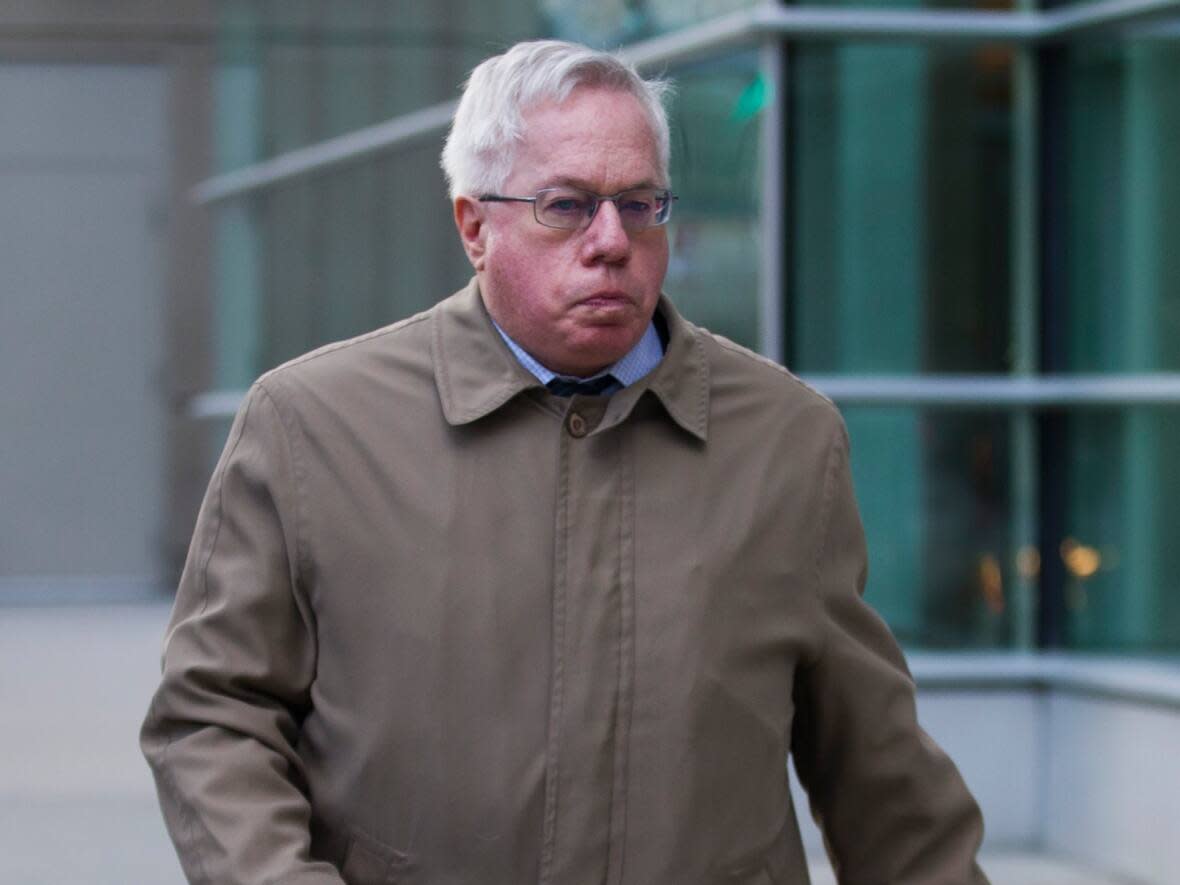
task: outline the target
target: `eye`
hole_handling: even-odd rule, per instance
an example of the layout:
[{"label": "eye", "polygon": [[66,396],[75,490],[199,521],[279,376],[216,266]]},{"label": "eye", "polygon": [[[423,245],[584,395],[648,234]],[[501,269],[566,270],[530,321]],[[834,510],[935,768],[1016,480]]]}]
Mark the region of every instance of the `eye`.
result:
[{"label": "eye", "polygon": [[617,204],[621,214],[636,217],[647,217],[657,211],[658,201],[655,194],[647,191],[626,193],[620,197]]},{"label": "eye", "polygon": [[573,216],[584,215],[588,213],[589,205],[588,199],[577,194],[565,193],[557,193],[548,196],[541,207],[544,212],[565,216]]}]

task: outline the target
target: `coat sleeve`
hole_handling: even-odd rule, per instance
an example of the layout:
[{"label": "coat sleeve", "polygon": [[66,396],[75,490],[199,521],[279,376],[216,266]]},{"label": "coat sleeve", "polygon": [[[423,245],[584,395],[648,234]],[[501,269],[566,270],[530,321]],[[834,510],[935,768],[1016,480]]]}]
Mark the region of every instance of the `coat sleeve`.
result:
[{"label": "coat sleeve", "polygon": [[796,679],[792,752],[799,777],[808,793],[813,814],[821,828],[839,882],[920,885],[987,885],[975,859],[982,837],[982,818],[957,769],[916,722],[915,688],[902,655],[888,628],[862,600],[866,571],[865,541],[850,478],[847,435],[841,422],[829,448],[821,508],[815,570],[821,636],[815,656],[799,669]]},{"label": "coat sleeve", "polygon": [[330,865],[310,860],[310,811],[302,763],[295,749],[317,663],[313,615],[301,588],[297,453],[273,399],[261,383],[252,387],[236,418],[201,508],[165,641],[162,682],[153,698],[141,734],[141,745],[153,771],[165,820],[189,882],[204,885],[283,883],[342,885],[342,878]]}]

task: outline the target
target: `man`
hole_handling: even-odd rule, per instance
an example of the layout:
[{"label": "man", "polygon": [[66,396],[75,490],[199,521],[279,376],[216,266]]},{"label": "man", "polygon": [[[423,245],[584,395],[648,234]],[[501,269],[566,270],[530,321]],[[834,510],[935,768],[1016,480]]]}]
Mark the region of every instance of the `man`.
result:
[{"label": "man", "polygon": [[444,152],[458,231],[476,274],[469,287],[423,314],[357,339],[326,347],[263,376],[242,405],[201,511],[166,644],[163,680],[142,737],[185,871],[193,883],[426,883],[672,885],[807,882],[785,760],[792,752],[843,883],[983,883],[974,860],[982,825],[956,770],[915,725],[913,687],[889,632],[863,604],[864,546],[849,479],[845,430],[833,406],[779,367],[686,322],[660,294],[668,259],[668,134],[659,89],[613,57],[566,43],[522,43],[472,72]]}]

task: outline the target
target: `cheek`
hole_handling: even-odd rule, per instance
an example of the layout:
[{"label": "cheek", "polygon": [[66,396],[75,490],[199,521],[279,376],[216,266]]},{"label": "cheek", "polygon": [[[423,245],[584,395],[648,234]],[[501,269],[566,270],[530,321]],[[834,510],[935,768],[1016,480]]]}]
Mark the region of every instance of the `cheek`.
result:
[{"label": "cheek", "polygon": [[663,241],[652,245],[651,249],[644,252],[642,261],[643,265],[642,271],[647,286],[658,292],[662,287],[669,261],[669,248],[665,238]]},{"label": "cheek", "polygon": [[513,287],[513,299],[528,302],[527,310],[534,313],[555,307],[559,299],[558,294],[563,288],[567,270],[578,265],[577,255],[572,242],[551,242],[546,240],[543,227],[539,232],[530,229],[524,237],[506,237],[501,241],[496,258],[499,278]]},{"label": "cheek", "polygon": [[489,255],[488,268],[489,283],[494,289],[502,314],[533,319],[551,312],[551,299],[546,295],[553,290],[552,259],[537,254],[535,250],[517,248],[506,242],[501,242],[494,256]]},{"label": "cheek", "polygon": [[501,283],[514,284],[520,281],[523,266],[521,250],[517,242],[509,235],[502,233],[488,237],[486,259],[486,268],[491,277]]}]

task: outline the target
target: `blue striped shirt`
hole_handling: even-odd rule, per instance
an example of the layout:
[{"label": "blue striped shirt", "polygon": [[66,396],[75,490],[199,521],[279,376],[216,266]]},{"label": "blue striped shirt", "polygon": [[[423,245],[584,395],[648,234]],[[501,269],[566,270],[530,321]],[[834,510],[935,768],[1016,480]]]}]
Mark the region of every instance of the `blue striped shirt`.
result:
[{"label": "blue striped shirt", "polygon": [[523,349],[493,320],[493,325],[520,364],[544,385],[555,378],[584,381],[610,374],[618,381],[618,385],[607,388],[604,393],[609,394],[634,383],[650,373],[662,360],[663,348],[655,323],[650,323],[639,341],[632,349],[613,365],[588,378],[578,378],[555,373],[540,363]]}]

